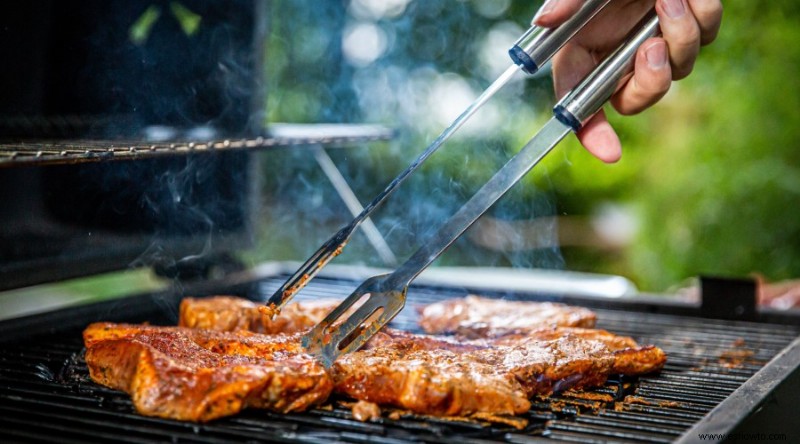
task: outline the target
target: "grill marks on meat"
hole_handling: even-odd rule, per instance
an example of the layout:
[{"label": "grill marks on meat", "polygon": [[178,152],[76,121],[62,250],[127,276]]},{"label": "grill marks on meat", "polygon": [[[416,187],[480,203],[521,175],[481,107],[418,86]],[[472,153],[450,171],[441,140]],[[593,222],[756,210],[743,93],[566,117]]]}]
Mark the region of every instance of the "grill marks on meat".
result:
[{"label": "grill marks on meat", "polygon": [[327,399],[333,387],[332,380],[322,365],[309,355],[302,352],[299,335],[279,335],[235,334],[177,327],[157,327],[137,325],[99,323],[90,325],[85,331],[86,359],[91,378],[98,383],[129,393],[138,412],[144,415],[192,421],[205,421],[237,413],[245,407],[263,408],[279,412],[302,411]]},{"label": "grill marks on meat", "polygon": [[208,329],[222,331],[237,331],[242,330],[267,334],[304,332],[323,320],[341,301],[333,299],[327,299],[310,302],[298,302],[289,304],[273,319],[269,316],[259,311],[259,305],[242,298],[230,296],[216,296],[205,298],[185,298],[181,301],[179,325],[184,327]]},{"label": "grill marks on meat", "polygon": [[519,414],[529,410],[529,397],[570,389],[602,385],[610,374],[637,375],[661,369],[666,359],[665,354],[655,346],[640,347],[630,338],[618,337],[602,330],[552,328],[510,337],[461,341],[451,338],[440,338],[389,330],[379,333],[363,350],[346,355],[339,359],[332,368],[336,391],[357,399],[383,404],[389,404],[426,414],[466,416],[478,413]]},{"label": "grill marks on meat", "polygon": [[546,327],[594,327],[597,316],[588,309],[547,302],[507,301],[470,295],[464,298],[453,299],[427,305],[421,308],[419,324],[425,332],[432,334],[453,333],[470,338],[496,337],[509,334],[528,332]]},{"label": "grill marks on meat", "polygon": [[[667,359],[663,351],[653,346],[640,347],[633,339],[590,328],[544,326],[561,323],[594,324],[594,314],[584,309],[551,304],[500,302],[476,297],[433,304],[423,309],[423,325],[430,331],[440,319],[446,322],[440,330],[467,333],[471,338],[420,335],[384,328],[362,350],[343,356],[327,371],[302,349],[299,334],[263,334],[250,332],[302,331],[302,326],[316,324],[336,305],[335,301],[287,306],[276,322],[261,316],[255,303],[228,296],[204,299],[189,299],[182,302],[180,325],[199,328],[161,327],[120,324],[91,324],[84,333],[90,376],[98,383],[130,393],[140,414],[196,421],[204,421],[235,413],[248,406],[283,412],[300,411],[325,401],[332,391],[369,403],[398,406],[421,414],[455,416],[518,414],[528,411],[531,397],[569,389],[602,385],[610,374],[640,375],[661,369]],[[542,322],[543,313],[554,313],[553,322]],[[529,315],[534,319],[526,323],[522,317]],[[485,308],[488,313],[480,317],[480,308]]]}]

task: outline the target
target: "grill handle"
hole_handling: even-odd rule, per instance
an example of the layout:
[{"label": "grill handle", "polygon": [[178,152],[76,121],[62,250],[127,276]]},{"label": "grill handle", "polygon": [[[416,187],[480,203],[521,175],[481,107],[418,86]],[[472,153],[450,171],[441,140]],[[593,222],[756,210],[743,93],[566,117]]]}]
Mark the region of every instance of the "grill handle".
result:
[{"label": "grill handle", "polygon": [[548,28],[533,26],[522,35],[509,50],[509,55],[515,64],[520,66],[527,74],[534,74],[568,41],[579,31],[599,12],[608,4],[611,0],[586,0],[579,10],[565,22],[554,28]]},{"label": "grill handle", "polygon": [[648,39],[657,35],[659,31],[658,18],[654,10],[651,10],[634,29],[631,35],[589,75],[576,87],[559,101],[554,108],[554,113],[557,119],[577,132],[580,130],[585,122],[600,110],[603,105],[630,76],[636,53],[640,45]]}]

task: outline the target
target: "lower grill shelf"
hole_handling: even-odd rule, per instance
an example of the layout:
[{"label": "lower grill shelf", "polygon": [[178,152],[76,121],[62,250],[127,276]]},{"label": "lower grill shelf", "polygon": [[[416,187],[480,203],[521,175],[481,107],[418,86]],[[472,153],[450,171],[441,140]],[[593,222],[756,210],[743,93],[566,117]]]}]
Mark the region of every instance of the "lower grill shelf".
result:
[{"label": "lower grill shelf", "polygon": [[[799,335],[800,327],[723,321],[667,315],[626,312],[606,309],[597,310],[598,327],[662,347],[670,357],[662,372],[637,378],[613,377],[601,388],[533,400],[533,407],[524,417],[529,425],[520,430],[510,425],[472,421],[456,421],[405,414],[391,420],[385,415],[380,421],[364,423],[354,420],[342,399],[333,399],[328,406],[303,413],[283,415],[251,409],[232,417],[201,425],[137,415],[127,395],[92,383],[82,357],[81,328],[54,329],[26,340],[0,344],[0,435],[15,441],[105,442],[109,441],[134,443],[170,440],[174,442],[223,442],[235,440],[285,442],[454,442],[473,443],[491,441],[526,443],[547,439],[577,442],[641,442],[664,443],[676,440],[750,378]],[[417,330],[415,306],[465,294],[453,288],[414,287],[409,294],[408,304],[392,325],[407,330]],[[305,289],[298,299],[347,296],[358,282],[317,278]],[[165,303],[151,297],[152,307],[131,316],[131,323],[148,319],[155,324],[174,324],[175,302]],[[279,276],[221,292],[263,300],[282,284],[285,276]],[[87,324],[103,313],[93,313],[90,306],[84,309]]]}]

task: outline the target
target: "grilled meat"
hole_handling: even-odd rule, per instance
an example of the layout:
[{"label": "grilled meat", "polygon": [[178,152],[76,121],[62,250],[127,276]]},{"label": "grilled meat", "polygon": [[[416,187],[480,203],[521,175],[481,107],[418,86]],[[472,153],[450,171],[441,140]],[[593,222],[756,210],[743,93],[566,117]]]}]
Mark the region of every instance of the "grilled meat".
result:
[{"label": "grilled meat", "polygon": [[332,367],[336,391],[360,400],[393,405],[420,413],[465,416],[477,413],[518,414],[528,410],[530,397],[567,389],[602,385],[610,374],[642,374],[661,369],[666,359],[664,352],[654,346],[639,347],[632,339],[617,337],[602,330],[593,335],[591,330],[559,328],[543,330],[526,335],[508,336],[499,339],[457,340],[386,330],[375,336],[365,349],[343,356]]},{"label": "grilled meat", "polygon": [[452,416],[465,416],[478,412],[490,412],[500,414],[518,414],[527,411],[531,406],[520,384],[506,375],[500,374],[488,364],[480,361],[467,353],[467,349],[445,342],[446,347],[434,348],[439,345],[435,339],[408,334],[393,337],[383,332],[377,334],[370,348],[343,356],[333,365],[332,370],[336,391],[356,399],[386,405],[394,405],[417,413]]},{"label": "grilled meat", "polygon": [[333,387],[332,381],[322,365],[301,350],[299,335],[262,335],[247,333],[227,333],[198,329],[103,323],[89,325],[84,332],[84,341],[87,348],[85,357],[92,379],[101,384],[129,393],[138,412],[144,415],[192,421],[205,421],[233,414],[246,407],[263,408],[280,412],[301,411],[326,400]]},{"label": "grilled meat", "polygon": [[354,419],[365,422],[366,421],[373,420],[377,419],[381,417],[381,412],[380,408],[377,404],[365,401],[357,401],[351,408],[352,415]]},{"label": "grilled meat", "polygon": [[179,325],[184,327],[208,329],[222,331],[234,331],[243,330],[267,334],[282,333],[293,333],[306,331],[318,323],[337,306],[340,301],[329,299],[320,300],[312,302],[298,302],[289,304],[273,319],[268,315],[259,311],[259,305],[242,298],[230,296],[217,296],[205,298],[184,298],[180,305],[180,314]]},{"label": "grilled meat", "polygon": [[454,333],[470,338],[496,337],[509,334],[523,333],[547,327],[594,327],[597,316],[588,309],[553,303],[544,303],[521,301],[509,301],[472,296],[463,298],[453,299],[427,305],[421,308],[419,324],[425,332],[433,334]]},{"label": "grilled meat", "polygon": [[[638,375],[661,369],[666,359],[662,350],[652,346],[640,347],[633,339],[594,329],[571,327],[541,327],[561,323],[594,323],[594,314],[586,310],[553,304],[496,302],[476,297],[444,302],[433,312],[450,322],[443,330],[486,336],[478,339],[421,335],[385,328],[359,351],[341,357],[328,372],[301,348],[299,334],[258,334],[246,330],[277,332],[283,329],[294,332],[323,318],[336,302],[290,305],[282,314],[280,323],[261,316],[255,304],[230,296],[182,302],[180,325],[204,328],[159,327],[119,324],[91,324],[84,333],[90,375],[96,382],[131,393],[136,407],[142,414],[197,421],[203,421],[235,413],[248,405],[282,412],[299,411],[324,401],[332,391],[369,403],[398,406],[417,413],[452,416],[519,414],[530,409],[530,397],[567,389],[601,385],[610,374]],[[526,324],[518,313],[536,313],[540,322]],[[541,322],[544,313],[555,313],[555,322]],[[505,316],[513,319],[505,327],[501,321]],[[234,333],[215,331],[209,329],[238,330]],[[427,322],[435,319],[429,311]]]}]

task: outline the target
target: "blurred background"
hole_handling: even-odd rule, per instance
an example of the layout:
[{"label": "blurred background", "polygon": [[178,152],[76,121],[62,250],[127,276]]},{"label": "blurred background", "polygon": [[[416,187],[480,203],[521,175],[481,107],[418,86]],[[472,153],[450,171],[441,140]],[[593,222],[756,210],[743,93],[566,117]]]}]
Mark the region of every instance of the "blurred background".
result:
[{"label": "blurred background", "polygon": [[[643,292],[674,292],[699,275],[742,277],[758,274],[771,281],[800,277],[800,81],[797,75],[800,64],[800,2],[727,1],[720,36],[713,45],[703,48],[691,77],[676,83],[662,101],[637,117],[621,117],[609,108],[606,112],[622,138],[623,160],[610,166],[593,158],[570,135],[441,257],[433,266],[486,266],[590,272],[626,276]],[[269,22],[263,57],[267,125],[278,123],[367,123],[387,126],[397,133],[393,140],[327,151],[363,205],[369,202],[460,114],[511,63],[507,53],[542,3],[538,0],[394,0],[283,1],[265,1]],[[412,253],[549,119],[555,100],[548,68],[533,78],[519,74],[414,174],[372,218],[400,261]],[[251,246],[236,257],[250,267],[266,261],[303,261],[352,217],[309,150],[270,150],[258,154],[260,203]],[[0,312],[42,310],[47,302],[88,301],[160,288],[172,284],[144,267],[120,276],[101,276],[0,295]],[[360,231],[334,263],[387,267]],[[172,14],[189,38],[203,20],[189,2],[169,2]],[[149,9],[130,25],[130,37],[134,40],[160,18]],[[149,263],[144,259],[131,264],[131,268]]]},{"label": "blurred background", "polygon": [[[726,2],[722,30],[715,43],[703,49],[691,77],[673,84],[670,93],[653,108],[636,117],[623,117],[608,109],[609,117],[621,136],[624,152],[621,162],[608,166],[588,155],[571,135],[464,236],[437,264],[553,268],[623,275],[647,292],[671,291],[696,275],[746,276],[758,272],[772,281],[800,276],[800,148],[800,91],[797,73],[800,66],[800,4],[793,2],[738,2]],[[267,49],[269,122],[364,122],[385,124],[397,130],[398,139],[381,148],[330,153],[365,204],[431,142],[510,62],[505,52],[527,26],[541,2],[526,0],[353,0],[342,2],[272,2],[272,27]],[[404,258],[539,128],[555,103],[549,71],[535,78],[517,77],[423,167],[374,218],[398,257]],[[260,261],[259,251],[269,251],[272,259],[302,260],[349,218],[330,186],[307,156],[264,157],[266,196],[283,196],[267,206],[260,241],[274,248],[256,248],[249,260]],[[360,234],[337,262],[382,265]]]}]

